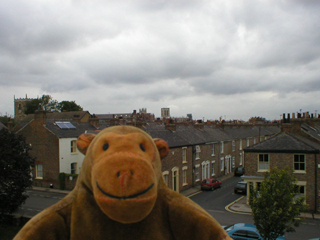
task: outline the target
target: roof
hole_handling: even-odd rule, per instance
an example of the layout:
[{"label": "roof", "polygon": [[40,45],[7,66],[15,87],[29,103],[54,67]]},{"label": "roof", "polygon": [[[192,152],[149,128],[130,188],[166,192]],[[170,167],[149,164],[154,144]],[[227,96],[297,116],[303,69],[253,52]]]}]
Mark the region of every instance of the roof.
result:
[{"label": "roof", "polygon": [[193,126],[176,125],[176,131],[165,129],[165,125],[160,125],[155,123],[153,124],[147,124],[143,129],[154,138],[160,138],[164,140],[168,143],[169,147],[176,147],[196,145],[212,143],[223,141],[231,141],[236,139],[240,139],[251,137],[258,137],[260,132],[260,135],[273,135],[279,132],[281,130],[277,127],[271,126],[266,127],[262,127],[263,131],[257,127],[232,128],[228,128],[222,129],[215,126],[204,126],[203,129],[198,129]]},{"label": "roof", "polygon": [[311,141],[298,135],[285,132],[282,132],[267,140],[244,149],[244,152],[263,152],[286,153],[318,153],[320,148],[320,145],[316,143],[311,144],[310,145]]},{"label": "roof", "polygon": [[58,126],[57,121],[50,119],[46,121],[45,129],[46,128],[47,129],[59,138],[77,138],[82,134],[86,132],[95,132],[97,129],[95,127],[88,123],[79,123],[75,121],[62,121],[65,122],[69,122],[76,128],[66,128],[62,129]]},{"label": "roof", "polygon": [[[46,115],[46,119],[57,120],[66,120],[81,119],[87,114],[91,114],[87,111],[73,111],[69,112],[47,112]],[[34,118],[34,114],[28,114],[28,115],[16,124],[13,130],[16,132],[30,123]]]}]

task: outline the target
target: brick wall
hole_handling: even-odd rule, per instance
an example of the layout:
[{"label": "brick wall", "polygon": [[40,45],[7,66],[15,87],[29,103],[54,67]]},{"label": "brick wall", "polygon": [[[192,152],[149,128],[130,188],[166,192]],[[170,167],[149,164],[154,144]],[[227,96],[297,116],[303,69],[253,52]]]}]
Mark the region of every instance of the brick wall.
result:
[{"label": "brick wall", "polygon": [[[306,158],[306,173],[296,173],[294,174],[297,178],[298,181],[306,182],[306,202],[308,205],[308,210],[313,211],[315,210],[315,185],[316,187],[315,180],[315,154],[305,154]],[[270,169],[277,167],[281,169],[288,166],[293,170],[294,153],[269,153],[269,165]],[[258,172],[258,157],[259,153],[245,152],[245,160],[246,176],[264,176],[265,172]],[[317,200],[319,203],[319,195]],[[320,189],[318,183],[318,189]],[[319,204],[318,207],[319,210]]]},{"label": "brick wall", "polygon": [[[32,145],[32,150],[30,151],[30,155],[36,158],[36,164],[43,164],[43,179],[34,179],[34,185],[44,187],[49,187],[51,183],[54,184],[55,189],[59,187],[58,175],[59,173],[59,139],[53,134],[46,129],[40,122],[34,120],[18,133],[26,137],[26,142]],[[36,177],[35,168],[33,171],[33,176]]]}]

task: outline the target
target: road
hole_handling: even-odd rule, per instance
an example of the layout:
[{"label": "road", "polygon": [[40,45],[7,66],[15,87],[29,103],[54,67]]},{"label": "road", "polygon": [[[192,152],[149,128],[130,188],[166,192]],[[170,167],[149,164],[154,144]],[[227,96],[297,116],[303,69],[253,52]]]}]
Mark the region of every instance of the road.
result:
[{"label": "road", "polygon": [[[237,177],[233,177],[224,181],[221,188],[213,191],[203,191],[200,193],[191,197],[190,198],[201,206],[210,214],[222,225],[230,225],[239,222],[254,223],[252,215],[236,213],[231,213],[224,208],[230,203],[242,196],[233,193],[233,188],[237,181],[241,180]],[[320,238],[320,220],[307,219],[297,228],[295,233],[286,233],[286,240],[306,240],[317,237]]]},{"label": "road", "polygon": [[65,193],[53,192],[44,191],[32,190],[27,190],[26,192],[29,197],[26,201],[15,213],[15,214],[26,217],[30,217],[34,216],[41,211],[50,206],[56,203],[64,197],[67,195]]},{"label": "road", "polygon": [[[190,198],[201,206],[210,214],[222,225],[230,225],[239,222],[254,223],[251,215],[235,213],[231,213],[225,209],[226,206],[242,196],[233,193],[233,187],[240,179],[235,176],[224,181],[221,188],[213,191],[203,191],[191,197]],[[35,215],[45,208],[50,206],[62,199],[67,194],[56,192],[51,192],[32,190],[28,190],[27,193],[29,197],[26,202],[16,213],[25,216],[31,217]],[[320,237],[320,220],[307,219],[297,228],[295,233],[286,233],[286,240],[305,240],[313,238]]]}]

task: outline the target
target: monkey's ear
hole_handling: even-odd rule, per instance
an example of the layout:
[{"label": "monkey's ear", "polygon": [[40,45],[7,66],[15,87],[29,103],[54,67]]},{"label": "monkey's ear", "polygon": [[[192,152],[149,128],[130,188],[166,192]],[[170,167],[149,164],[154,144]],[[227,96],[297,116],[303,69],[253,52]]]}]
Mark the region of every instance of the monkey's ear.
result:
[{"label": "monkey's ear", "polygon": [[168,144],[164,140],[156,138],[157,139],[153,139],[158,149],[161,159],[165,158],[167,156],[169,152],[169,148]]},{"label": "monkey's ear", "polygon": [[97,135],[93,134],[91,134],[85,133],[87,134],[83,134],[79,136],[77,141],[76,144],[77,142],[77,147],[81,153],[84,153],[82,154],[86,155],[87,150],[90,144],[95,137]]}]

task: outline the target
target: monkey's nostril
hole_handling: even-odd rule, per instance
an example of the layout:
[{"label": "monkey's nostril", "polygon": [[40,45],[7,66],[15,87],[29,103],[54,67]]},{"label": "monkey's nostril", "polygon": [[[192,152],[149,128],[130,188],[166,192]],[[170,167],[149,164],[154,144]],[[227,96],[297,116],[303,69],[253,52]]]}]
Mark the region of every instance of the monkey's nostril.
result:
[{"label": "monkey's nostril", "polygon": [[121,171],[117,172],[116,176],[119,177],[120,177],[120,172]]},{"label": "monkey's nostril", "polygon": [[132,170],[130,170],[131,175],[133,176],[134,174]]}]

